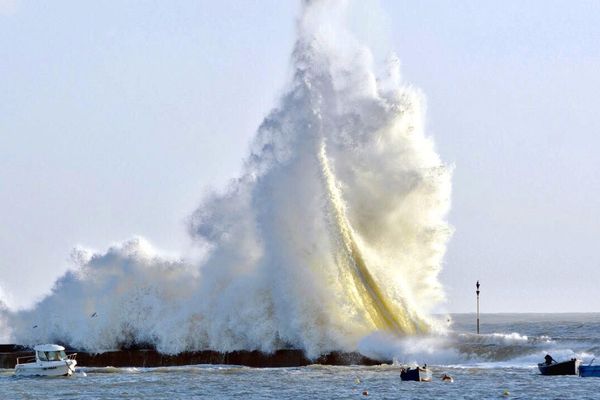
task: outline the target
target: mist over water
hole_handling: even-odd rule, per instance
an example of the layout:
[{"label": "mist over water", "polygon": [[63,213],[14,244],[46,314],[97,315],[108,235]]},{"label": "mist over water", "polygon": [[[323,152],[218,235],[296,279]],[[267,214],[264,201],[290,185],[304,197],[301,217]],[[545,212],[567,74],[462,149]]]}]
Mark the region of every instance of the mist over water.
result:
[{"label": "mist over water", "polygon": [[391,54],[382,67],[371,51],[348,27],[350,4],[343,1],[305,1],[298,25],[298,37],[291,57],[292,78],[278,105],[267,115],[256,133],[242,173],[225,191],[207,197],[190,218],[189,231],[196,242],[211,249],[203,263],[163,257],[140,237],[98,253],[80,250],[73,252],[77,267],[58,280],[50,294],[29,311],[2,311],[0,320],[12,341],[19,343],[62,342],[78,348],[97,351],[144,342],[168,353],[199,349],[272,351],[281,348],[301,348],[311,357],[332,350],[355,350],[380,334],[395,339],[444,332],[429,312],[445,297],[438,276],[451,230],[445,220],[450,204],[451,173],[436,154],[432,140],[425,135],[423,95],[401,79],[398,59]]}]

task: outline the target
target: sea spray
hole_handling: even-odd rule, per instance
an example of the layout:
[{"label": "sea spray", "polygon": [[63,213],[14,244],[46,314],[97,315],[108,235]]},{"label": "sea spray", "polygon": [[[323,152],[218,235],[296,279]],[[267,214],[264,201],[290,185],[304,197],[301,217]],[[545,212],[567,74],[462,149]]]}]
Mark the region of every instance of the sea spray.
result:
[{"label": "sea spray", "polygon": [[363,337],[358,345],[358,349],[361,354],[379,360],[392,360],[397,364],[403,365],[410,364],[422,364],[459,366],[464,367],[475,366],[487,368],[510,367],[535,367],[537,363],[542,362],[546,354],[551,353],[556,359],[565,360],[575,357],[581,359],[590,360],[594,357],[593,348],[589,348],[592,343],[583,341],[552,340],[545,336],[538,336],[528,337],[515,332],[486,334],[460,333],[450,331],[443,334],[418,335],[401,337],[380,331]]},{"label": "sea spray", "polygon": [[[176,352],[188,348],[191,338],[186,338],[186,344],[175,343],[185,331],[186,323],[193,321],[193,316],[187,315],[178,322],[177,317],[184,303],[188,302],[196,286],[192,273],[182,261],[157,256],[151,246],[142,238],[134,238],[122,244],[113,246],[106,253],[100,254],[78,249],[74,252],[73,257],[78,266],[56,282],[50,295],[41,300],[33,309],[16,312],[9,317],[16,343],[29,344],[56,342],[87,350],[98,351],[145,343]],[[177,334],[168,336],[168,330]]]},{"label": "sea spray", "polygon": [[333,229],[339,236],[339,243],[345,253],[345,262],[341,262],[345,271],[349,271],[353,279],[352,283],[348,282],[344,288],[356,293],[361,308],[365,310],[366,315],[377,329],[389,331],[396,334],[414,334],[417,330],[416,324],[407,314],[408,310],[401,303],[402,308],[394,310],[380,290],[378,285],[368,268],[359,246],[355,239],[355,235],[347,219],[346,212],[339,188],[335,180],[335,176],[331,170],[327,157],[325,143],[322,143],[319,158],[320,165],[331,206],[332,218],[334,220]]},{"label": "sea spray", "polygon": [[363,337],[382,330],[396,337],[431,331],[437,327],[428,314],[444,297],[438,277],[450,230],[445,220],[450,201],[450,172],[437,155],[432,140],[425,135],[422,93],[401,81],[398,58],[390,56],[380,77],[373,53],[347,28],[349,2],[324,0],[305,2],[298,26],[298,38],[292,56],[293,78],[280,102],[259,127],[241,176],[230,183],[226,191],[208,196],[190,218],[191,237],[211,249],[202,264],[162,257],[140,238],[79,259],[77,268],[60,279],[49,295],[29,311],[5,313],[18,343],[63,342],[84,349],[99,350],[146,342],[167,353],[198,349],[271,351],[281,348],[302,348],[311,358],[330,350],[355,350]]}]

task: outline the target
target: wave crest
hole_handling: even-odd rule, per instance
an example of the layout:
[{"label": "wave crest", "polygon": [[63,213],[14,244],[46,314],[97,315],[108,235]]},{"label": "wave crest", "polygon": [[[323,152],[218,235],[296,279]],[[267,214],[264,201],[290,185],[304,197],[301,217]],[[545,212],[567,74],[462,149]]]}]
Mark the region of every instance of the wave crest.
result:
[{"label": "wave crest", "polygon": [[190,219],[189,231],[196,240],[208,245],[210,252],[201,266],[158,256],[144,240],[136,239],[97,254],[77,253],[79,267],[60,278],[50,295],[31,310],[10,314],[16,342],[58,341],[91,351],[147,342],[166,353],[208,348],[223,351],[242,349],[269,351],[289,347],[304,349],[310,357],[332,350],[355,350],[361,338],[381,329],[398,336],[430,332],[436,325],[428,313],[445,296],[437,277],[451,231],[445,219],[449,208],[451,171],[441,161],[430,138],[425,135],[423,116],[423,94],[401,81],[398,58],[391,56],[386,65],[387,71],[379,76],[372,51],[348,29],[348,2],[305,1],[292,59],[294,76],[285,95],[260,126],[240,178],[232,181],[226,191],[208,196]]}]

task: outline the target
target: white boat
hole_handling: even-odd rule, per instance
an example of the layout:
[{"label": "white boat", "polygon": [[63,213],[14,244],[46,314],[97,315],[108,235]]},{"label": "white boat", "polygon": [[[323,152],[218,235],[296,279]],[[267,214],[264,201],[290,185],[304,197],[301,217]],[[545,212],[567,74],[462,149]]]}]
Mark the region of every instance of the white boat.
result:
[{"label": "white boat", "polygon": [[35,356],[17,357],[17,363],[15,367],[15,374],[25,376],[71,376],[75,371],[77,353],[66,355],[64,347],[54,344],[44,344],[34,346]]}]

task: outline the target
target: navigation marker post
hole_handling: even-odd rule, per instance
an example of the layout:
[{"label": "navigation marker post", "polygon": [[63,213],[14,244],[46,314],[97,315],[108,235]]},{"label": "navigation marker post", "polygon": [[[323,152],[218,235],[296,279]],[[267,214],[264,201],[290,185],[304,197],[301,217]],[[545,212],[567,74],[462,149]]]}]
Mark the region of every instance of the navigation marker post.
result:
[{"label": "navigation marker post", "polygon": [[477,334],[481,333],[480,332],[480,326],[479,307],[479,301],[480,289],[480,285],[479,281],[477,281],[476,286],[477,304]]}]

